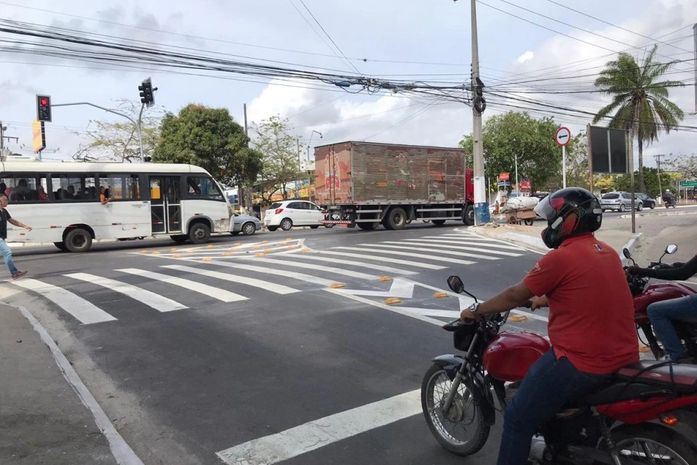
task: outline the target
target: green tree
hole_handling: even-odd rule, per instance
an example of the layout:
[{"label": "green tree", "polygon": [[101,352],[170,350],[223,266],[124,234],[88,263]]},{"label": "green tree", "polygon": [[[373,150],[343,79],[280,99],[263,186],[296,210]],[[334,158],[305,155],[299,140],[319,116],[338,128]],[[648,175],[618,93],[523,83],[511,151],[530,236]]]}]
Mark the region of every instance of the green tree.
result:
[{"label": "green tree", "polygon": [[189,104],[176,115],[170,113],[166,115],[161,124],[161,136],[158,144],[154,151],[153,162],[186,163],[203,167],[217,180],[227,185],[252,185],[262,168],[262,158],[260,153],[248,147],[249,140],[242,127],[233,120],[227,109],[215,109],[195,104]]},{"label": "green tree", "polygon": [[254,141],[254,146],[263,156],[263,169],[260,174],[259,185],[262,198],[265,203],[269,203],[272,195],[281,190],[284,199],[288,198],[287,184],[302,179],[304,175],[300,169],[299,162],[299,139],[291,135],[288,120],[274,116],[259,123],[256,127],[257,136]]},{"label": "green tree", "polygon": [[614,97],[612,102],[599,110],[593,119],[594,124],[613,113],[609,126],[630,131],[632,143],[636,137],[638,144],[638,155],[639,191],[646,191],[643,168],[643,144],[657,140],[659,131],[663,129],[667,132],[677,127],[684,114],[678,106],[668,99],[670,87],[682,86],[683,82],[667,80],[658,81],[677,61],[662,63],[654,61],[657,47],[655,45],[640,65],[629,53],[620,53],[616,60],[610,61],[595,82],[595,86]]},{"label": "green tree", "polygon": [[[644,167],[642,169],[646,187],[646,191],[640,191],[645,193],[654,198],[658,196],[662,190],[670,187],[673,183],[673,177],[668,173],[662,170],[660,174],[660,184],[659,181],[658,170],[655,168],[650,168]],[[618,190],[627,191],[631,191],[631,178],[627,175],[619,175],[615,181],[615,188]],[[637,178],[639,174],[638,170],[634,173]]]},{"label": "green tree", "polygon": [[[117,119],[113,121],[90,120],[86,133],[80,136],[86,136],[88,142],[80,147],[73,156],[74,160],[89,161],[106,159],[118,161],[143,161],[140,155],[140,147],[138,141],[137,127],[132,121]],[[164,112],[159,108],[151,108],[144,111],[141,122],[143,149],[143,156],[151,157],[159,139],[159,128]],[[127,115],[137,122],[140,106],[130,101],[120,100],[116,110]]]},{"label": "green tree", "polygon": [[669,161],[667,165],[670,169],[680,174],[684,179],[689,180],[693,180],[697,179],[697,155],[692,155],[686,156],[677,157]]},{"label": "green tree", "polygon": [[[507,113],[489,118],[483,128],[484,162],[487,179],[492,179],[502,172],[510,172],[513,181],[515,170],[515,158],[517,154],[519,180],[527,178],[531,179],[534,189],[538,189],[549,181],[554,180],[553,184],[561,186],[561,153],[553,138],[557,125],[551,118],[535,119],[531,117],[526,113],[516,112]],[[467,134],[460,143],[471,154],[472,136]]]}]

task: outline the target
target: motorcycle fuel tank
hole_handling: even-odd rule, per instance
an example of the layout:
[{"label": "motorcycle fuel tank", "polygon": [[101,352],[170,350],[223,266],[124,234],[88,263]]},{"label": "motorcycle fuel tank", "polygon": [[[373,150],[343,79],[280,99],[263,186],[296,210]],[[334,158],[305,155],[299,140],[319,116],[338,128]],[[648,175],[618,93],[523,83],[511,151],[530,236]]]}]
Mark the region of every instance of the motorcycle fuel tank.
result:
[{"label": "motorcycle fuel tank", "polygon": [[538,334],[530,332],[513,333],[505,332],[498,335],[487,348],[483,357],[484,366],[489,375],[499,380],[513,382],[521,380],[526,374],[533,363],[549,350],[550,344],[546,339]]}]

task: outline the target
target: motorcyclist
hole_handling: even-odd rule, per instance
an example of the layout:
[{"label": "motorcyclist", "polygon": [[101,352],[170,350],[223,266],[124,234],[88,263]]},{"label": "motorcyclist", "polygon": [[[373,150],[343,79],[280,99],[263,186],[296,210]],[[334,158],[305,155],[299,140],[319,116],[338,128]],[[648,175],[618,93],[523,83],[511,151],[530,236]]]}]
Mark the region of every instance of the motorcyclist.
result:
[{"label": "motorcyclist", "polygon": [[611,380],[612,373],[639,360],[632,299],[618,254],[609,246],[592,236],[602,223],[602,211],[596,196],[583,188],[567,188],[549,195],[536,206],[535,212],[549,223],[542,233],[543,242],[552,250],[542,257],[522,281],[481,304],[475,304],[461,312],[461,319],[478,319],[481,315],[504,312],[521,305],[533,297],[533,309],[548,304],[550,311],[548,330],[552,348],[531,367],[505,412],[504,427],[497,465],[526,465],[532,438],[547,421],[567,403],[594,391]]},{"label": "motorcyclist", "polygon": [[[687,358],[688,354],[677,333],[673,321],[684,321],[697,323],[697,294],[694,295],[656,302],[649,305],[647,309],[648,315],[657,337],[662,343],[669,358],[674,361],[683,361]],[[668,280],[685,280],[697,273],[697,254],[691,260],[679,266],[661,269],[642,268],[634,266],[628,268],[627,272],[633,275]]]},{"label": "motorcyclist", "polygon": [[666,205],[670,206],[674,205],[675,201],[675,197],[669,189],[666,189],[662,197],[662,199]]}]

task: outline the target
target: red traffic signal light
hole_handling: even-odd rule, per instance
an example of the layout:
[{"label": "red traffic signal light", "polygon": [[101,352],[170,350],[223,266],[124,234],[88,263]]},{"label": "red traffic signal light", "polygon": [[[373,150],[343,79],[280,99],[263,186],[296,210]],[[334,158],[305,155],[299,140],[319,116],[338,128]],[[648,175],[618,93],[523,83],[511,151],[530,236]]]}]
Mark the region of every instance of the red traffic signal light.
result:
[{"label": "red traffic signal light", "polygon": [[157,90],[157,88],[153,89],[151,79],[147,77],[146,81],[145,79],[139,87],[138,85],[139,94],[141,103],[145,104],[146,106],[150,107],[154,105],[154,90]]},{"label": "red traffic signal light", "polygon": [[45,96],[37,95],[37,121],[46,121],[51,122],[51,109],[50,96]]}]

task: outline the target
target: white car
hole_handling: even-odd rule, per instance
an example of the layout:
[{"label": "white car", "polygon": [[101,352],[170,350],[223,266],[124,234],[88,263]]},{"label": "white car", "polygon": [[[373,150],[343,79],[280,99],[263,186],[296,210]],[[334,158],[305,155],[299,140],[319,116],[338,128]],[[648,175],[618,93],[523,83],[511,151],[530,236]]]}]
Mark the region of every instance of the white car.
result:
[{"label": "white car", "polygon": [[314,229],[320,226],[325,217],[323,210],[318,206],[312,202],[297,200],[286,200],[288,201],[275,202],[266,210],[263,221],[265,227],[270,231],[275,231],[279,226],[283,231],[288,231],[294,226],[308,226]]}]

